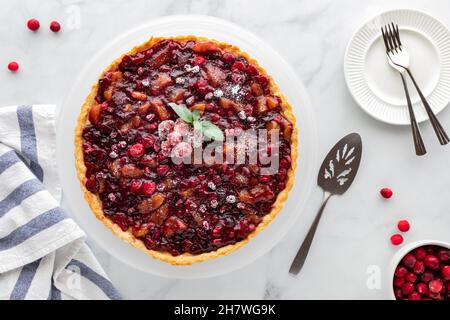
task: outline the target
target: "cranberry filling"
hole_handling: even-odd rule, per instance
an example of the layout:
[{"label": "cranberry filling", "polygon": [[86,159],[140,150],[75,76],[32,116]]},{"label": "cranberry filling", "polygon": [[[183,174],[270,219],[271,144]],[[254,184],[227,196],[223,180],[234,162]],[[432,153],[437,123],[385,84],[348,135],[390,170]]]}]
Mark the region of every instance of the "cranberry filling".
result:
[{"label": "cranberry filling", "polygon": [[[187,252],[195,254],[211,251],[226,245],[245,239],[271,210],[278,194],[286,187],[287,173],[291,165],[290,137],[294,126],[281,114],[281,99],[270,92],[269,79],[244,58],[222,50],[210,41],[180,43],[172,40],[166,40],[157,43],[148,50],[124,57],[116,70],[109,71],[99,80],[96,101],[89,114],[90,123],[83,128],[83,149],[86,168],[86,186],[89,191],[97,194],[102,202],[105,215],[124,230],[129,230],[150,249],[170,252],[173,256]],[[196,165],[174,164],[167,154],[168,145],[179,137],[170,133],[178,117],[166,104],[170,102],[183,103],[192,110],[199,110],[202,118],[216,124],[224,133],[228,130],[254,129],[281,130],[279,150],[280,158],[280,168],[276,174],[269,176],[260,176],[260,165],[246,164]]]}]

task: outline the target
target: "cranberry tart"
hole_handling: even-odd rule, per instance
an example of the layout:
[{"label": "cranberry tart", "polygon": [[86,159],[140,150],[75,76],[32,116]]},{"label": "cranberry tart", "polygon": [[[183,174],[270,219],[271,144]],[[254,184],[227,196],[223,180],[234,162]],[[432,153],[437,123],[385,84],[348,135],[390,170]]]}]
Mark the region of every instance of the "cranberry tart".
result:
[{"label": "cranberry tart", "polygon": [[[297,155],[297,128],[292,109],[270,76],[248,55],[232,45],[196,36],[153,38],[123,55],[106,68],[86,99],[79,116],[75,136],[77,171],[86,200],[97,217],[119,237],[156,258],[175,265],[186,265],[225,255],[241,247],[271,222],[280,211],[293,184]],[[261,163],[186,164],[173,162],[169,156],[175,149],[182,154],[190,147],[180,139],[197,131],[172,108],[173,104],[181,105],[225,133],[251,129],[280,130],[278,147],[279,165],[277,172],[270,175],[261,175]]]}]

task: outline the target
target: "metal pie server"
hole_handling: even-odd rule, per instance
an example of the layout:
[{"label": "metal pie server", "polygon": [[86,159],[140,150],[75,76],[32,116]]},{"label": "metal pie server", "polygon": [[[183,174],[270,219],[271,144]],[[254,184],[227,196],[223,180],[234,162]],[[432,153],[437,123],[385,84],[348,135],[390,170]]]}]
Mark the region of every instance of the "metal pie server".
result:
[{"label": "metal pie server", "polygon": [[324,191],[324,196],[322,204],[296,256],[293,261],[289,271],[292,274],[298,274],[303,266],[313,240],[316,230],[325,207],[329,199],[334,195],[341,195],[347,191],[354,179],[359,168],[362,154],[362,143],[360,135],[356,133],[351,133],[340,140],[330,151],[324,160],[319,171],[318,178],[318,184]]}]

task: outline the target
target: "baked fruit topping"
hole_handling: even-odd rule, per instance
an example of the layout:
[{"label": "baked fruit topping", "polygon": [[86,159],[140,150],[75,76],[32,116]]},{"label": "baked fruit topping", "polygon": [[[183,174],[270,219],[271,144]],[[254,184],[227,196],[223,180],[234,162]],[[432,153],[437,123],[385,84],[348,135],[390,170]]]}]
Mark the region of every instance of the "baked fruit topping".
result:
[{"label": "baked fruit topping", "polygon": [[[151,45],[125,55],[109,68],[99,80],[86,111],[86,121],[81,121],[80,142],[83,162],[82,179],[87,192],[97,196],[104,217],[143,243],[148,250],[168,253],[172,256],[204,254],[245,240],[274,209],[279,194],[289,189],[292,183],[294,167],[293,160],[295,120],[287,103],[278,92],[275,84],[250,58],[233,47],[212,41],[191,37],[192,39],[170,39],[153,41]],[[209,141],[196,140],[197,128],[180,118],[170,105],[183,105],[204,122],[221,130],[225,135],[232,134],[237,135],[246,130],[253,129],[280,130],[278,147],[279,169],[272,175],[261,175],[261,169],[265,166],[259,161],[255,163],[186,164],[173,162],[170,156],[192,157],[195,141],[204,147]],[[223,154],[239,152],[233,148],[223,147]],[[269,144],[267,152],[272,152]]]}]

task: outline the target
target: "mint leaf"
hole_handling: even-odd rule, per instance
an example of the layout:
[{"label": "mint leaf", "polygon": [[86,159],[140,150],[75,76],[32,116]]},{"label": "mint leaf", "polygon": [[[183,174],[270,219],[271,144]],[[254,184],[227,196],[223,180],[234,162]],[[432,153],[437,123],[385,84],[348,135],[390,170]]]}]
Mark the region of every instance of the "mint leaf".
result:
[{"label": "mint leaf", "polygon": [[181,104],[180,105],[173,103],[168,103],[168,104],[179,117],[183,120],[188,123],[192,123],[193,121],[193,115],[191,111],[185,106],[187,105]]},{"label": "mint leaf", "polygon": [[195,122],[198,122],[200,115],[199,110],[194,110],[192,114],[193,123],[195,124]]},{"label": "mint leaf", "polygon": [[224,139],[224,135],[222,131],[219,127],[208,121],[202,121],[201,124],[201,130],[205,136],[206,136],[216,141],[223,141]]}]

